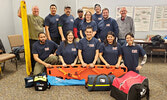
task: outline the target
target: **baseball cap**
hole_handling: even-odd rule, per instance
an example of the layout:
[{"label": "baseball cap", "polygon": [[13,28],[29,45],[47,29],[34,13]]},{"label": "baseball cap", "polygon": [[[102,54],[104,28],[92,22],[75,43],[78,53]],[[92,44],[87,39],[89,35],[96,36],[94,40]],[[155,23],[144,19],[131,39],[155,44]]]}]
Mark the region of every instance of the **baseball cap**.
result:
[{"label": "baseball cap", "polygon": [[83,12],[83,10],[82,9],[78,9],[79,10],[76,12],[80,13],[78,12]]}]

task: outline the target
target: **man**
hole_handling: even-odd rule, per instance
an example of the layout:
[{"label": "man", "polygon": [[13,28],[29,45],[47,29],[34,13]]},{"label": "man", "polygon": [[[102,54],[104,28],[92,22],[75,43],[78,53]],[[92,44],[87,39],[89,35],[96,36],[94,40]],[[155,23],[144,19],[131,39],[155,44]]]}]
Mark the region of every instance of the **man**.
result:
[{"label": "man", "polygon": [[117,38],[119,30],[118,29],[118,25],[115,19],[109,17],[109,9],[107,8],[105,8],[102,10],[103,20],[99,22],[98,27],[98,31],[97,38],[101,39],[99,40],[103,42],[106,37],[108,32],[110,31],[114,32],[114,33]]},{"label": "man", "polygon": [[88,26],[85,31],[86,37],[85,37],[79,41],[78,48],[78,52],[79,60],[80,60],[83,67],[86,67],[88,64],[90,67],[94,67],[94,65],[95,65],[98,58],[99,51],[99,47],[100,43],[97,39],[92,36],[93,32],[93,28]]},{"label": "man", "polygon": [[131,33],[134,35],[135,30],[134,25],[133,19],[125,14],[127,14],[127,11],[125,7],[122,7],[120,11],[121,17],[117,19],[117,21],[119,29],[118,38],[118,42],[122,45],[126,42],[125,37],[126,34],[130,32]]},{"label": "man", "polygon": [[57,8],[55,4],[51,4],[53,5],[50,5],[50,13],[45,19],[45,23],[44,21],[45,25],[45,29],[48,40],[51,40],[58,44],[60,44],[60,38],[61,40],[60,35],[58,31],[58,26],[59,16],[60,15],[56,14]]},{"label": "man", "polygon": [[[34,6],[32,9],[32,14],[28,14],[27,17],[29,30],[29,34],[30,46],[31,56],[32,70],[34,69],[35,62],[33,58],[32,51],[32,46],[38,39],[38,33],[40,32],[44,32],[44,27],[43,29],[44,22],[43,18],[39,16],[39,10],[38,6]],[[21,17],[21,10],[19,7],[18,13],[18,17],[22,18]]]},{"label": "man", "polygon": [[96,13],[95,14],[94,13],[92,17],[93,19],[97,24],[97,26],[100,21],[101,21],[103,17],[101,11],[101,6],[99,4],[95,4],[94,9]]},{"label": "man", "polygon": [[59,27],[58,25],[59,32],[62,40],[63,42],[65,40],[65,36],[67,32],[67,31],[72,30],[73,30],[74,18],[70,13],[71,13],[71,7],[70,6],[66,6],[64,9],[65,14],[62,15],[59,19],[59,25],[58,23]]},{"label": "man", "polygon": [[83,10],[82,9],[78,9],[77,13],[78,11],[78,19],[77,17],[74,21],[74,30],[73,28],[74,33],[74,37],[79,40],[80,38],[81,40],[80,31],[80,25],[83,21]]},{"label": "man", "polygon": [[47,38],[45,34],[46,33],[41,32],[43,33],[39,33],[38,35],[38,39],[40,39],[33,44],[33,48],[32,50],[33,56],[36,62],[34,69],[34,73],[32,74],[37,75],[45,71],[45,66],[46,68],[50,67],[58,62],[58,57],[56,55],[55,51],[57,50],[58,46],[57,44],[50,40],[47,40]]}]

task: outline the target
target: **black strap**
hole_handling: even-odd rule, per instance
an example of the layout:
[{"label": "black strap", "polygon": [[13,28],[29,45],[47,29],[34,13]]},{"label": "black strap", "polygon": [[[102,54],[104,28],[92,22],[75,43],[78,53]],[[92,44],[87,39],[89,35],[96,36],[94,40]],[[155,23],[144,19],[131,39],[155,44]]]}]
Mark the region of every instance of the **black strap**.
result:
[{"label": "black strap", "polygon": [[104,75],[108,78],[110,86],[111,88],[111,81],[109,76],[105,74],[99,74],[101,75],[97,75],[94,80],[92,89],[91,90],[91,91],[94,90],[96,83],[97,78],[102,75]]}]

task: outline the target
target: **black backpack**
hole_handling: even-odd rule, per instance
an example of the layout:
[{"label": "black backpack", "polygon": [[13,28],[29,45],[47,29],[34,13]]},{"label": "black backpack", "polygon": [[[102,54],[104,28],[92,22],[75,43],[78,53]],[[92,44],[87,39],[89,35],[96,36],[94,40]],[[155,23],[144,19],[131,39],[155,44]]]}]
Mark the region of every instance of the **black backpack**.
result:
[{"label": "black backpack", "polygon": [[152,44],[155,46],[159,45],[165,42],[164,38],[163,40],[162,37],[159,35],[155,35],[155,36],[151,38]]}]

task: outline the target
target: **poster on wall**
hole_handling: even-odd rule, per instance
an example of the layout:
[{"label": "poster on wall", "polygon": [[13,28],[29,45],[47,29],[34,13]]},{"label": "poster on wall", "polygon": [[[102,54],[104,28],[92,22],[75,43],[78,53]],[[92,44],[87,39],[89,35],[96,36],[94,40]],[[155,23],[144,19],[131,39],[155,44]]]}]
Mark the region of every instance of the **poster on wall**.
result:
[{"label": "poster on wall", "polygon": [[116,7],[116,18],[117,20],[120,16],[121,18],[120,11],[122,7],[126,7],[127,11],[127,16],[129,16],[133,18],[133,7],[131,6],[120,6]]},{"label": "poster on wall", "polygon": [[149,31],[150,26],[150,22],[151,16],[152,7],[135,7],[134,10],[134,17],[135,31]]},{"label": "poster on wall", "polygon": [[155,6],[154,18],[153,22],[153,26],[152,30],[167,30],[167,6]]}]

